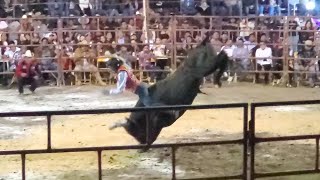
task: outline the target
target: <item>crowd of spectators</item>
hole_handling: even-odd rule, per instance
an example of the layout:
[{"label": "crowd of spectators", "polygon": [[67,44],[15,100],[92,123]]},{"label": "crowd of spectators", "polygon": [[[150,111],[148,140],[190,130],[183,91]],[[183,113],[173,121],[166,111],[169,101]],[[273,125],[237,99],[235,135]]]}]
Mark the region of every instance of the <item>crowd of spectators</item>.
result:
[{"label": "crowd of spectators", "polygon": [[[7,71],[14,71],[16,65],[27,50],[33,51],[33,56],[41,62],[43,70],[56,70],[60,67],[65,70],[92,71],[97,83],[105,86],[105,82],[99,70],[103,61],[112,56],[117,56],[122,58],[134,69],[159,70],[157,69],[174,68],[181,63],[189,50],[194,49],[208,31],[211,35],[211,42],[216,51],[225,50],[230,58],[227,76],[228,81],[244,81],[251,77],[249,71],[263,71],[264,83],[280,84],[281,73],[273,72],[271,82],[268,71],[281,71],[286,64],[290,71],[302,71],[308,74],[300,77],[300,73],[290,74],[288,86],[294,85],[297,80],[307,79],[307,84],[312,87],[317,87],[317,75],[320,63],[315,59],[319,57],[318,21],[312,18],[289,17],[288,21],[283,17],[270,17],[261,15],[276,15],[277,10],[270,9],[272,4],[264,4],[260,2],[259,16],[227,17],[223,15],[239,15],[236,7],[240,1],[206,0],[196,1],[190,0],[184,0],[192,4],[194,8],[180,4],[181,8],[177,10],[176,7],[167,7],[166,1],[155,1],[148,12],[149,26],[147,31],[143,31],[143,12],[141,0],[36,0],[15,0],[0,0],[0,16],[8,18],[0,20],[1,47],[1,56],[2,62],[10,62],[8,67],[2,63],[0,68]],[[44,79],[49,82],[54,82],[54,78],[49,74],[44,74]],[[161,78],[162,73],[150,73],[152,79]],[[188,17],[172,16],[172,13],[178,14],[193,15]],[[259,75],[256,72],[255,82],[260,84]],[[75,73],[76,79],[81,80],[81,73]],[[268,3],[280,3],[277,1],[268,1]],[[288,49],[286,46],[284,42],[288,42]],[[266,7],[268,11],[261,9]],[[284,64],[284,60],[289,60]]]}]

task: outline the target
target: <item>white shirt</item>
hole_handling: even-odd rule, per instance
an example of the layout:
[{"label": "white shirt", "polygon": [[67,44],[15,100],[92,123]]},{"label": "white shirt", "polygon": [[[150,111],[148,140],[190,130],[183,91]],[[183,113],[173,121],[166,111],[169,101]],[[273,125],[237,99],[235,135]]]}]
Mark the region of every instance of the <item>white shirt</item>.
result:
[{"label": "white shirt", "polygon": [[228,57],[232,57],[233,55],[233,51],[236,47],[233,45],[230,47],[224,46],[221,48],[221,52],[222,50],[225,51],[228,56]]},{"label": "white shirt", "polygon": [[4,55],[8,57],[9,59],[13,59],[18,55],[20,54],[20,48],[16,47],[16,49],[17,50],[13,51],[8,47],[6,51],[5,50]]},{"label": "white shirt", "polygon": [[[267,47],[264,50],[260,48],[257,49],[255,55],[257,62],[257,64],[264,65],[268,64],[272,64],[272,52],[271,48]],[[265,58],[268,61],[264,61]]]}]

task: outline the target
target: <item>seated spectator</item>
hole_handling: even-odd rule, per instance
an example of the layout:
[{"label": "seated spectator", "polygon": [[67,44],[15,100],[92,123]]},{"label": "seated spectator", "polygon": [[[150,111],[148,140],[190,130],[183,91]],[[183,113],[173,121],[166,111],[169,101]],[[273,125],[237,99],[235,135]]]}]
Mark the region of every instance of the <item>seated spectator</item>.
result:
[{"label": "seated spectator", "polygon": [[16,46],[15,42],[11,41],[9,42],[9,46],[4,53],[3,58],[5,61],[9,61],[10,69],[10,71],[14,71],[15,70],[17,65],[21,59],[21,50],[20,48]]},{"label": "seated spectator", "polygon": [[[58,65],[54,58],[55,54],[54,51],[54,47],[53,45],[49,45],[48,40],[47,38],[43,38],[39,47],[34,50],[38,53],[36,53],[40,59],[41,65],[41,70],[46,71],[53,71],[57,70]],[[49,80],[49,74],[45,73],[43,76],[44,80]],[[53,81],[53,78],[52,79]]]},{"label": "seated spectator", "polygon": [[[147,44],[143,49],[138,55],[139,63],[139,67],[140,65],[141,69],[148,70],[155,70],[159,69],[156,65],[155,67],[155,62],[156,58],[152,51],[151,51],[149,46]],[[150,72],[151,80],[152,81],[153,81],[159,73],[152,72],[151,74]]]},{"label": "seated spectator", "polygon": [[215,50],[218,52],[220,51],[223,45],[223,44],[220,39],[220,34],[218,32],[214,32],[210,41],[210,42]]},{"label": "seated spectator", "polygon": [[166,56],[166,51],[165,53],[166,47],[165,45],[161,43],[161,39],[160,38],[156,38],[156,42],[152,49],[155,56],[158,57],[162,57]]},{"label": "seated spectator", "polygon": [[[276,45],[273,49],[273,57],[274,55],[275,59],[273,59],[273,68],[271,68],[275,71],[282,71],[283,69],[284,54],[283,53],[284,50],[282,45],[283,41],[281,40],[279,40]],[[272,85],[279,85],[281,80],[281,73],[273,73],[273,80]]]},{"label": "seated spectator", "polygon": [[[305,41],[309,40],[314,41],[315,30],[316,30],[313,25],[312,21],[310,19],[305,22],[305,26],[301,29],[303,30],[299,32],[299,43],[304,45]],[[300,50],[302,49],[303,45],[301,46],[300,44]]]},{"label": "seated spectator", "polygon": [[127,47],[123,45],[122,47],[121,45],[120,51],[116,54],[124,60],[125,64],[129,65],[130,67],[131,68],[132,68],[132,64],[136,62],[137,58],[133,56],[132,56],[130,52],[128,52]]},{"label": "seated spectator", "polygon": [[243,18],[240,22],[239,24],[240,30],[240,35],[238,36],[246,38],[249,37],[251,28],[249,27],[248,20],[247,18]]},{"label": "seated spectator", "polygon": [[[246,75],[242,72],[244,71],[248,71],[249,69],[250,62],[249,59],[249,53],[248,49],[244,46],[244,39],[242,38],[238,38],[236,45],[236,46],[233,51],[233,55],[232,56],[234,61],[233,65],[234,65],[232,70],[236,73],[239,78],[240,82],[244,80]],[[233,80],[236,81],[238,80]]]},{"label": "seated spectator", "polygon": [[[270,71],[272,67],[272,52],[271,48],[267,47],[266,43],[262,41],[260,42],[260,46],[256,51],[255,55],[257,64],[256,64],[258,72],[259,71],[264,71],[264,83],[267,84],[269,83],[269,72],[267,71]],[[256,73],[256,83],[260,83],[259,80],[259,73]]]},{"label": "seated spectator", "polygon": [[[76,71],[92,71],[95,77],[99,84],[103,86],[107,84],[106,83],[102,81],[100,74],[97,67],[93,64],[94,61],[96,57],[94,52],[93,49],[89,49],[89,44],[87,43],[89,42],[83,41],[79,43],[79,47],[75,50],[74,57],[75,63],[76,65],[74,69]],[[80,81],[81,77],[79,74],[79,72],[76,72],[77,81],[76,84],[79,85],[82,83]]]},{"label": "seated spectator", "polygon": [[249,50],[248,51],[252,53],[253,52],[251,52],[253,48],[257,45],[256,40],[255,34],[253,33],[249,35],[249,37],[248,41],[245,41],[244,43],[245,47]]},{"label": "seated spectator", "polygon": [[[311,87],[316,87],[315,83],[317,79],[316,73],[318,68],[316,64],[316,53],[314,49],[313,42],[310,40],[306,40],[303,48],[298,54],[298,59],[296,59],[296,61],[294,65],[294,70],[297,71],[304,71],[309,73],[307,75],[308,79],[308,85]],[[298,73],[295,73],[295,77],[296,81],[300,81],[299,80],[297,77]]]}]

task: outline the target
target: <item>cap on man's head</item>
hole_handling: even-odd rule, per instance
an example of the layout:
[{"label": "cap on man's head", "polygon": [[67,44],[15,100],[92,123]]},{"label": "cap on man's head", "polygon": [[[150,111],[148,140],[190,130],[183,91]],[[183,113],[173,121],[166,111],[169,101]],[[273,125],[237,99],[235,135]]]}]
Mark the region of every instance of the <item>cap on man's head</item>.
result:
[{"label": "cap on man's head", "polygon": [[313,46],[313,41],[309,40],[306,40],[305,42],[305,46]]},{"label": "cap on man's head", "polygon": [[24,57],[29,57],[29,58],[33,57],[32,52],[29,50],[27,50],[24,55]]}]

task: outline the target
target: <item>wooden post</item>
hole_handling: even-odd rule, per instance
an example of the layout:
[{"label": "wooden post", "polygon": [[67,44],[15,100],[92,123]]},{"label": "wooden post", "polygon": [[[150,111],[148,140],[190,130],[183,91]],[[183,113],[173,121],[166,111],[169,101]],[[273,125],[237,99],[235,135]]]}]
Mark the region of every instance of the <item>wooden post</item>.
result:
[{"label": "wooden post", "polygon": [[288,71],[289,60],[288,58],[290,41],[289,40],[289,21],[288,16],[285,16],[284,19],[285,20],[284,25],[284,30],[283,39],[284,37],[283,46],[283,73],[282,77],[283,81],[283,85],[285,85],[287,84],[289,80]]},{"label": "wooden post", "polygon": [[177,66],[177,60],[176,45],[177,47],[176,40],[177,40],[176,35],[177,32],[176,29],[177,31],[176,26],[176,22],[175,24],[176,18],[174,14],[171,18],[172,18],[172,26],[173,24],[171,31],[172,29],[171,35],[172,33],[171,38],[172,36],[172,42],[173,56],[171,60],[171,68],[174,70],[176,70]]},{"label": "wooden post", "polygon": [[63,31],[62,33],[63,27],[63,21],[60,17],[57,22],[57,26],[58,28],[57,33],[58,43],[57,41],[59,48],[58,46],[57,56],[56,54],[57,60],[57,65],[58,63],[57,70],[58,75],[57,78],[57,86],[65,85],[63,69],[63,65],[61,61],[62,60],[62,56],[61,51],[62,53],[63,37]]}]

